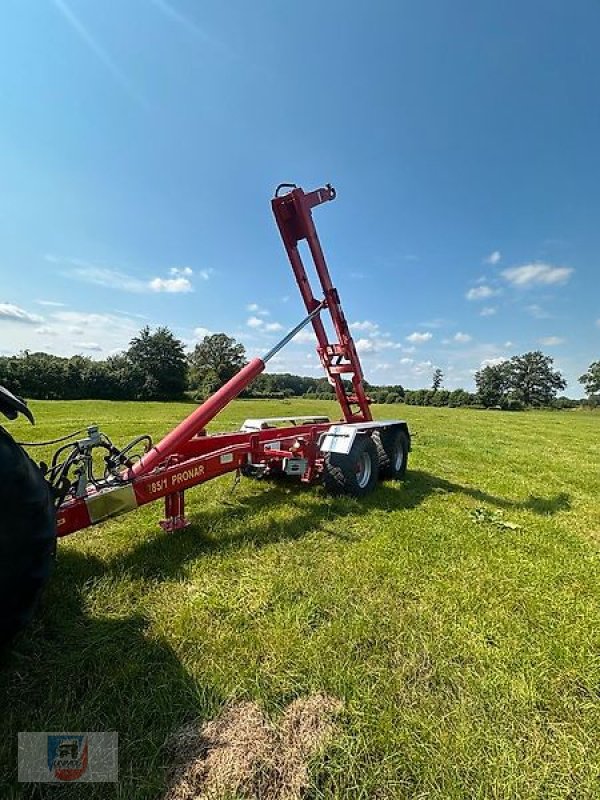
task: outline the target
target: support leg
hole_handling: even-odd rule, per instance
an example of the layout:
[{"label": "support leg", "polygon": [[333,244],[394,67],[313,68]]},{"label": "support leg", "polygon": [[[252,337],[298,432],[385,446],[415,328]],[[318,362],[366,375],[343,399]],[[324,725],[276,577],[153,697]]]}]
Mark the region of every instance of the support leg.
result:
[{"label": "support leg", "polygon": [[170,532],[185,528],[190,524],[185,515],[185,505],[184,490],[165,496],[165,518],[159,523],[162,529]]}]

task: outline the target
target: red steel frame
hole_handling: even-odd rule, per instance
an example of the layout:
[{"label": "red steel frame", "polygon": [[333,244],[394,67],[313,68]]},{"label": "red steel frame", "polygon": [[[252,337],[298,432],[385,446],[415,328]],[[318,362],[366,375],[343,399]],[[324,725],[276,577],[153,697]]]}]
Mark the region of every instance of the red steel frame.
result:
[{"label": "red steel frame", "polygon": [[[161,524],[167,531],[185,527],[184,494],[186,489],[251,464],[280,464],[286,458],[304,458],[307,465],[301,480],[311,482],[320,471],[322,456],[319,450],[319,438],[330,427],[330,423],[312,423],[247,432],[207,435],[206,426],[227,404],[241,393],[265,368],[266,362],[293,337],[304,324],[311,322],[317,339],[317,351],[340,404],[345,423],[367,422],[372,419],[359,358],[342,309],[337,291],[333,286],[312,217],[311,208],[335,198],[335,190],[328,185],[309,193],[295,186],[287,193],[273,198],[272,207],[293,271],[309,316],[263,358],[254,358],[236,375],[169,433],[117,481],[108,482],[99,490],[90,486],[85,497],[71,497],[64,501],[57,511],[57,533],[63,536],[163,497],[165,498],[166,518]],[[313,293],[298,247],[301,240],[306,240],[323,292],[323,300],[317,300]],[[338,342],[330,343],[319,313],[326,309],[330,314]],[[343,377],[349,376],[353,388],[349,391]]]}]

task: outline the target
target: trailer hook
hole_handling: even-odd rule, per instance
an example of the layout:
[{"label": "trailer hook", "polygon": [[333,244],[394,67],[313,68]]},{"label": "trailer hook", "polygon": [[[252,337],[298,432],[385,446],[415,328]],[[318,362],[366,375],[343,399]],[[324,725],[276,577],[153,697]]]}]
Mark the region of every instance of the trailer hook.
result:
[{"label": "trailer hook", "polygon": [[286,189],[293,190],[297,188],[297,185],[292,183],[282,183],[277,186],[277,187],[275,191],[275,196],[276,198],[281,196],[281,191],[282,189]]}]

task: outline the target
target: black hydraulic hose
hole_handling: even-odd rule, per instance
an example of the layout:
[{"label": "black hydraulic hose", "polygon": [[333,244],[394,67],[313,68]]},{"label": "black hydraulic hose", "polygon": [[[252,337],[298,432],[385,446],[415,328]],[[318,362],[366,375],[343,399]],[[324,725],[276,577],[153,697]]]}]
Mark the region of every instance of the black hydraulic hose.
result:
[{"label": "black hydraulic hose", "polygon": [[51,440],[44,441],[40,442],[17,442],[18,445],[26,447],[33,447],[48,446],[53,444],[57,444],[71,439],[87,430],[85,428],[73,432],[67,435]]}]

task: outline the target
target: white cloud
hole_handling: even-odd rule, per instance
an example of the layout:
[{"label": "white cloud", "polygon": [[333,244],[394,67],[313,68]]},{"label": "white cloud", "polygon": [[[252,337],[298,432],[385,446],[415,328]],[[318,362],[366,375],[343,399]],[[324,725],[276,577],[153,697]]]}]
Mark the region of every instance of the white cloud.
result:
[{"label": "white cloud", "polygon": [[557,336],[546,336],[548,337],[543,337],[539,339],[539,343],[546,346],[555,346],[564,343],[565,339]]},{"label": "white cloud", "polygon": [[[96,265],[80,259],[68,258],[59,259],[55,256],[46,256],[46,260],[52,263],[67,263],[71,268],[64,274],[89,283],[106,288],[135,293],[155,292],[174,293],[186,293],[194,290],[190,279],[195,272],[189,267],[171,267],[168,271],[168,277],[157,276],[148,280],[127,273],[120,270]],[[213,273],[213,269],[203,269],[196,273],[202,280],[208,280]]]},{"label": "white cloud", "polygon": [[405,349],[401,343],[393,341],[389,335],[385,334],[378,335],[361,337],[356,343],[357,348],[364,354],[378,352],[382,350],[394,350],[398,349],[403,350]]},{"label": "white cloud", "polygon": [[494,315],[497,313],[497,309],[495,307],[491,307],[487,306],[487,307],[482,308],[480,312],[480,316],[486,317]]},{"label": "white cloud", "polygon": [[400,359],[400,363],[402,364],[409,365],[414,363],[414,359],[408,357],[404,357]]},{"label": "white cloud", "polygon": [[363,338],[356,340],[355,345],[358,352],[363,354],[368,353],[374,353],[377,348],[376,343],[372,339],[366,338]]},{"label": "white cloud", "polygon": [[209,336],[213,333],[209,329],[205,327],[200,326],[193,329],[193,334],[196,339],[202,339],[207,336]]},{"label": "white cloud", "polygon": [[316,337],[313,328],[308,328],[298,332],[294,337],[292,341],[298,344],[314,344],[316,341]]},{"label": "white cloud", "polygon": [[0,303],[0,321],[8,321],[17,322],[25,324],[38,324],[43,322],[43,318],[39,316],[26,311],[20,307],[10,303]]},{"label": "white cloud", "polygon": [[417,344],[423,343],[431,340],[433,337],[432,333],[427,331],[422,333],[418,332],[414,332],[407,336],[406,335],[406,340],[412,343]]},{"label": "white cloud", "polygon": [[65,303],[48,300],[35,300],[36,304],[44,306],[53,307],[64,307]]},{"label": "white cloud", "polygon": [[[278,322],[265,322],[265,320],[259,316],[254,315],[249,317],[246,323],[248,327],[266,332],[277,332],[282,330],[283,326]],[[258,314],[263,313],[269,313],[259,311]]]},{"label": "white cloud", "polygon": [[350,329],[358,331],[363,331],[369,333],[374,333],[378,332],[379,328],[378,324],[368,320],[358,321],[350,324]]},{"label": "white cloud", "polygon": [[436,329],[441,328],[448,324],[447,320],[443,318],[435,318],[433,319],[418,323],[419,327],[432,328]]},{"label": "white cloud", "polygon": [[176,293],[187,293],[193,291],[192,285],[188,278],[181,276],[180,277],[166,278],[162,278],[156,277],[149,282],[150,289],[155,292]]},{"label": "white cloud", "polygon": [[122,315],[129,318],[131,317],[143,320],[148,320],[149,318],[147,315],[134,312],[127,311],[119,309],[111,309],[112,312],[116,314]]},{"label": "white cloud", "polygon": [[421,375],[424,373],[429,371],[433,366],[433,362],[429,360],[426,360],[416,363],[412,369],[415,375]]},{"label": "white cloud", "polygon": [[57,311],[51,315],[52,319],[71,325],[85,326],[95,324],[110,324],[114,318],[110,315],[106,314],[91,312],[65,311]]},{"label": "white cloud", "polygon": [[256,303],[251,303],[246,306],[246,310],[258,316],[270,316],[270,311],[260,306]]},{"label": "white cloud", "polygon": [[501,259],[501,254],[499,250],[495,250],[487,256],[484,260],[484,262],[491,265],[495,265],[499,263]]},{"label": "white cloud", "polygon": [[73,346],[78,349],[97,352],[101,352],[103,348],[101,345],[95,342],[74,342]]},{"label": "white cloud", "polygon": [[89,283],[107,288],[137,293],[145,292],[149,290],[149,284],[145,281],[114,269],[96,266],[77,260],[69,260],[75,267],[66,273],[69,277],[73,277]]},{"label": "white cloud", "polygon": [[457,332],[454,337],[454,341],[458,342],[459,343],[467,343],[471,341],[472,337],[468,334],[461,332]]},{"label": "white cloud", "polygon": [[484,284],[479,286],[469,289],[466,295],[467,300],[476,301],[483,300],[498,294],[498,291]]},{"label": "white cloud", "polygon": [[525,307],[525,309],[530,315],[537,319],[543,319],[550,318],[551,315],[543,309],[540,305],[536,304],[531,304]]},{"label": "white cloud", "polygon": [[502,274],[505,279],[515,287],[526,287],[534,285],[561,285],[567,282],[574,270],[569,267],[554,266],[540,262],[536,262],[503,270]]},{"label": "white cloud", "polygon": [[25,325],[13,319],[6,319],[0,327],[0,347],[10,353],[15,353],[26,349],[36,351],[43,350],[59,355],[70,356],[87,349],[91,356],[106,355],[125,349],[131,340],[139,331],[140,321],[122,314],[89,312],[58,309],[49,313],[42,325]]},{"label": "white cloud", "polygon": [[507,349],[511,348],[515,345],[514,344],[512,341],[508,340],[509,341],[505,341],[503,346]]},{"label": "white cloud", "polygon": [[507,361],[508,359],[502,356],[497,356],[499,357],[488,358],[481,361],[481,368],[484,368],[488,366],[497,366]]}]

